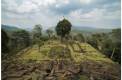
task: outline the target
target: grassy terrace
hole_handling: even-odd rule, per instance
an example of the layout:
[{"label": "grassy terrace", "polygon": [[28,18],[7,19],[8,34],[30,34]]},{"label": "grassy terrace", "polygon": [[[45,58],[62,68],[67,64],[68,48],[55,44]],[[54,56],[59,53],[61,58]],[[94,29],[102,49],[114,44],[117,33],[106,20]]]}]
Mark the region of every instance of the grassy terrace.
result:
[{"label": "grassy terrace", "polygon": [[[73,49],[71,46],[71,45],[68,45],[67,47],[70,49],[72,58],[77,62],[80,62],[86,60],[100,61],[112,63],[114,62],[108,58],[104,55],[98,51],[90,45],[86,43],[82,43],[76,42],[77,43],[77,44],[76,44],[74,43],[72,46],[75,48]],[[54,60],[49,57],[48,56],[50,49],[55,46],[61,46],[65,47],[67,46],[64,44],[60,43],[60,41],[47,41],[42,47],[41,45],[40,52],[38,51],[38,47],[39,46],[35,45],[30,49],[26,52],[21,54],[19,57],[21,57],[18,59],[27,60],[38,60],[36,61],[43,60]],[[81,51],[80,53],[80,48],[84,51],[84,52]],[[78,45],[77,45],[78,43],[80,46],[80,47]],[[73,50],[75,49],[75,51]]]},{"label": "grassy terrace", "polygon": [[[80,43],[76,41],[71,44],[63,44],[59,41],[46,41],[43,46],[40,47],[40,51],[39,53],[38,47],[39,46],[35,45],[34,46],[27,49],[26,50],[26,51],[23,50],[16,55],[16,59],[15,57],[12,59],[15,59],[15,62],[10,64],[9,66],[14,65],[14,63],[17,62],[15,65],[17,65],[17,69],[19,64],[20,66],[18,67],[22,68],[26,68],[24,66],[29,64],[28,62],[32,62],[34,64],[30,64],[30,68],[36,66],[36,68],[34,69],[39,70],[41,66],[41,69],[43,65],[44,69],[47,65],[48,67],[51,65],[47,63],[57,60],[62,59],[64,60],[64,63],[62,62],[60,62],[64,64],[61,65],[66,68],[64,68],[65,73],[61,73],[61,74],[59,78],[58,80],[64,80],[60,78],[67,78],[65,77],[61,77],[62,75],[66,74],[66,72],[70,69],[75,72],[77,71],[77,68],[80,65],[79,69],[79,71],[81,66],[83,70],[83,72],[82,73],[78,73],[74,80],[89,80],[89,76],[88,78],[89,73],[94,74],[92,75],[97,77],[97,78],[106,76],[110,75],[108,76],[114,79],[109,79],[112,80],[116,79],[119,80],[118,74],[120,70],[119,69],[115,62],[114,62],[101,53],[90,45],[86,43]],[[37,73],[34,71],[28,75],[30,76],[28,77],[32,77],[33,80],[37,80],[36,78],[40,75],[42,75],[42,73]],[[64,70],[57,70],[57,68],[56,66],[53,66],[52,70],[51,68],[51,73],[54,70],[59,71],[59,72]],[[64,53],[64,47],[66,49],[67,47],[68,51]],[[58,72],[54,72],[54,74],[58,75]],[[75,65],[78,65],[77,66],[74,66],[74,62],[71,61],[75,61]],[[14,71],[12,72],[17,74],[17,71]],[[14,69],[10,67],[10,70]],[[55,51],[53,52],[51,54],[51,51]],[[22,75],[25,76],[27,75]],[[68,79],[63,79],[66,80]],[[36,60],[36,64],[35,62]],[[49,62],[47,62],[48,60]],[[56,65],[58,65],[57,63]],[[60,57],[61,55],[61,58]],[[9,71],[8,72],[9,74]],[[104,74],[105,73],[107,74]],[[100,76],[97,76],[98,75]]]}]

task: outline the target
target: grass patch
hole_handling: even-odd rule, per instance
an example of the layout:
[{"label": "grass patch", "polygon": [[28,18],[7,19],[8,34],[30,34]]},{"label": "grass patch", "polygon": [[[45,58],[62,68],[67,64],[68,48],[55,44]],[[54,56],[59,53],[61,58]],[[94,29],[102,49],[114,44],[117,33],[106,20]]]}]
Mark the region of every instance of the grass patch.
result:
[{"label": "grass patch", "polygon": [[89,78],[88,77],[84,75],[80,75],[79,79],[77,80],[89,80]]},{"label": "grass patch", "polygon": [[67,59],[65,58],[70,59],[71,58],[71,54],[69,53],[71,53],[69,49],[65,47],[61,46],[55,46],[51,48],[48,54],[49,57],[55,59]]},{"label": "grass patch", "polygon": [[[67,59],[71,58],[77,62],[79,62],[84,61],[88,59],[88,60],[99,61],[104,61],[112,63],[113,61],[108,58],[104,55],[98,51],[90,45],[86,43],[84,43],[76,42],[79,44],[80,48],[81,48],[86,52],[75,52],[70,44],[67,45],[68,47],[66,48],[69,48],[65,50],[66,45],[65,45],[66,44],[61,44],[61,42],[57,40],[56,42],[56,40],[54,41],[50,40],[50,41],[45,42],[43,46],[41,46],[40,51],[39,53],[38,48],[36,45],[28,51],[24,53],[23,52],[21,56],[19,56],[23,59],[27,59],[38,60],[46,60],[44,59],[49,60],[61,58],[64,59],[68,58]],[[77,45],[73,45],[74,43],[71,44],[75,47],[76,51],[78,49],[79,51],[79,47]]]}]

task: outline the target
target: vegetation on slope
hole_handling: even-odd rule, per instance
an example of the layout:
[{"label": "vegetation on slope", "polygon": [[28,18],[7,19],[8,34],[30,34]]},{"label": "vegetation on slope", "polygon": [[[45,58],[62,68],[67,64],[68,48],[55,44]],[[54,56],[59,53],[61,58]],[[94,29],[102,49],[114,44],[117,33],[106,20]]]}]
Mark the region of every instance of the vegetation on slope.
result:
[{"label": "vegetation on slope", "polygon": [[[120,63],[120,53],[121,49],[120,44],[121,43],[120,39],[121,37],[119,36],[121,31],[118,29],[113,30],[111,33],[104,33],[94,34],[90,37],[82,35],[81,33],[75,34],[70,34],[72,25],[71,24],[68,20],[64,19],[58,23],[56,27],[56,31],[57,35],[51,31],[51,34],[49,29],[47,32],[48,36],[49,37],[45,37],[42,33],[42,26],[38,24],[34,27],[32,32],[30,33],[24,30],[21,30],[12,32],[12,36],[10,36],[10,41],[7,37],[8,34],[4,34],[7,33],[2,31],[2,41],[4,41],[4,43],[2,46],[2,55],[6,55],[4,53],[7,48],[11,49],[10,50],[9,52],[5,52],[8,54],[2,61],[3,66],[2,67],[3,80],[5,79],[12,80],[16,79],[35,80],[41,79],[42,80],[120,80],[120,64],[119,64],[113,61],[116,61]],[[3,40],[5,39],[6,41]]]}]

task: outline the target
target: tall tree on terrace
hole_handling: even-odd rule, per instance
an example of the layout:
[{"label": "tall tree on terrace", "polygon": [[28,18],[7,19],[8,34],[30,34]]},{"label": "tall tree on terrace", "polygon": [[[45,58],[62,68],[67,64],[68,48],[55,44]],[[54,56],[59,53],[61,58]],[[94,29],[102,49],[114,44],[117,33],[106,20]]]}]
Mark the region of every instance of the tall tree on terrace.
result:
[{"label": "tall tree on terrace", "polygon": [[42,27],[39,23],[38,25],[35,25],[33,29],[33,39],[37,40],[41,38],[42,32]]},{"label": "tall tree on terrace", "polygon": [[49,29],[46,30],[46,31],[48,35],[49,39],[53,33],[53,31]]},{"label": "tall tree on terrace", "polygon": [[68,20],[64,18],[63,20],[59,21],[55,29],[57,34],[57,35],[61,37],[61,41],[62,41],[64,37],[70,33],[72,25]]},{"label": "tall tree on terrace", "polygon": [[34,28],[33,29],[33,33],[32,31],[33,37],[33,43],[34,43],[38,44],[39,52],[40,50],[41,42],[40,41],[42,34],[42,27],[39,23],[37,26],[36,24]]}]

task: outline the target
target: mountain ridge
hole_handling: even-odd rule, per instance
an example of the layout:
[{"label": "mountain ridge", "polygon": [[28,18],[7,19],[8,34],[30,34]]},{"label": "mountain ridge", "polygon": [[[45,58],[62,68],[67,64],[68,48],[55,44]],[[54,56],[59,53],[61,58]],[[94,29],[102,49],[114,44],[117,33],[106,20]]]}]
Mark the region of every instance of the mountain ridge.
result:
[{"label": "mountain ridge", "polygon": [[[96,28],[94,27],[84,26],[72,26],[72,32],[79,33],[107,33],[112,31],[112,29]],[[8,25],[2,24],[1,26],[3,27],[1,28],[7,31],[14,31],[22,29],[23,31],[23,28],[19,28],[15,26]],[[52,30],[55,31],[55,27],[49,27],[51,28],[47,28]],[[26,31],[31,31],[32,29],[31,28],[27,29],[29,28],[25,28]]]}]

